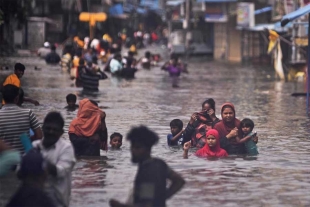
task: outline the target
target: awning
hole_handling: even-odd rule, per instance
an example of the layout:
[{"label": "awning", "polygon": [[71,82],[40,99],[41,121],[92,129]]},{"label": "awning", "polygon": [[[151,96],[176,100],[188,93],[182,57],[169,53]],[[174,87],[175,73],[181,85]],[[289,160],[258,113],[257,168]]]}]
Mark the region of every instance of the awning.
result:
[{"label": "awning", "polygon": [[124,14],[123,7],[121,4],[117,4],[112,6],[109,8],[109,14],[112,16],[117,16],[122,15]]},{"label": "awning", "polygon": [[207,3],[218,3],[233,2],[237,2],[237,0],[197,0],[198,3],[206,2]]},{"label": "awning", "polygon": [[261,9],[255,10],[254,14],[256,15],[270,11],[272,11],[272,7],[266,7]]},{"label": "awning", "polygon": [[300,17],[309,13],[310,13],[310,4],[307,5],[295,11],[284,16],[281,21],[281,26],[284,26],[289,23],[289,22],[294,20]]},{"label": "awning", "polygon": [[166,5],[171,6],[177,6],[185,2],[185,0],[171,0],[169,1],[168,2],[167,0]]}]

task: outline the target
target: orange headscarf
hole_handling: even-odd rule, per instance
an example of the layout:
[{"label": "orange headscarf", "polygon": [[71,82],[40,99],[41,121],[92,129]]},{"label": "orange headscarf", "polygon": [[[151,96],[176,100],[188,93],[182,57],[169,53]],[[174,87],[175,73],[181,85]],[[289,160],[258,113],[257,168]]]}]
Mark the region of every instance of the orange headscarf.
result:
[{"label": "orange headscarf", "polygon": [[88,99],[84,99],[79,102],[79,107],[77,115],[77,118],[73,119],[70,125],[69,129],[69,133],[72,133],[77,135],[78,136],[90,137],[90,136],[94,135],[96,131],[97,131],[101,124],[101,120],[103,116],[103,112],[99,109],[99,107],[95,105]]}]

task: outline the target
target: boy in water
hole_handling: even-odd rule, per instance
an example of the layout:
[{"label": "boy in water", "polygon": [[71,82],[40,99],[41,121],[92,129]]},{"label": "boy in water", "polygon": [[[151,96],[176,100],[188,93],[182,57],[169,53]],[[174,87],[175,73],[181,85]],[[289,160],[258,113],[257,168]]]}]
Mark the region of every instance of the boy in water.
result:
[{"label": "boy in water", "polygon": [[66,97],[67,104],[69,104],[64,108],[66,109],[75,111],[73,110],[75,110],[79,108],[79,105],[76,104],[77,99],[76,95],[72,94],[68,94]]},{"label": "boy in water", "polygon": [[246,118],[242,120],[240,126],[242,130],[243,136],[243,138],[236,137],[236,142],[239,143],[244,143],[246,148],[247,154],[250,155],[257,155],[258,153],[257,147],[256,144],[253,139],[256,137],[256,133],[254,133],[252,132],[254,128],[254,122],[250,119]]},{"label": "boy in water", "polygon": [[168,134],[167,137],[167,142],[169,146],[173,146],[182,145],[183,139],[183,122],[179,119],[175,119],[170,122],[171,134]]},{"label": "boy in water", "polygon": [[162,69],[168,71],[170,76],[172,80],[172,87],[180,87],[178,86],[179,78],[180,74],[181,76],[182,68],[180,64],[178,64],[178,59],[176,58],[175,57],[172,61],[172,63],[169,63],[163,66]]},{"label": "boy in water", "polygon": [[[185,183],[184,179],[177,173],[170,168],[163,160],[156,158],[151,158],[151,150],[152,146],[158,142],[159,136],[145,126],[139,126],[131,129],[127,136],[127,140],[131,141],[131,148],[132,162],[139,165],[137,174],[134,183],[134,198],[133,204],[123,204],[115,200],[110,200],[110,206],[115,207],[128,207],[133,206],[154,207],[166,207],[166,200],[173,196],[174,194],[180,190]],[[171,181],[171,185],[167,188],[167,179]]]},{"label": "boy in water", "polygon": [[111,149],[114,150],[119,150],[122,145],[122,140],[123,136],[119,133],[118,132],[114,132],[110,137],[110,141]]}]

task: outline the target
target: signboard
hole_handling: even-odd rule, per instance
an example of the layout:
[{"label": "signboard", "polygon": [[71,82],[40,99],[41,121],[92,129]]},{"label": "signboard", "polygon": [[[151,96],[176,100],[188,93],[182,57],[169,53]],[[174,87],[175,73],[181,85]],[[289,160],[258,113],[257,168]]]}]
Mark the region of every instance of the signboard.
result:
[{"label": "signboard", "polygon": [[205,16],[205,21],[208,22],[227,22],[228,19],[227,12],[226,4],[214,3],[208,3],[207,5],[206,3]]},{"label": "signboard", "polygon": [[237,27],[245,28],[254,27],[255,25],[255,16],[254,11],[255,13],[254,3],[249,3],[241,2],[243,3],[238,3],[237,10]]}]

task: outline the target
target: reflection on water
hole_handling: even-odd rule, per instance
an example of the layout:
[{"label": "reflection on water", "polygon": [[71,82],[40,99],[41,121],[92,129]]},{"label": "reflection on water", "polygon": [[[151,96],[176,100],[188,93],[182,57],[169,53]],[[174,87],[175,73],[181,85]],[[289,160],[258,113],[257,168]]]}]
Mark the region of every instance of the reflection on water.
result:
[{"label": "reflection on water", "polygon": [[[299,83],[286,83],[278,82],[266,76],[274,77],[274,71],[260,67],[256,68],[210,62],[202,63],[202,59],[194,59],[189,65],[190,74],[183,75],[180,81],[180,88],[176,89],[172,88],[168,75],[158,68],[148,71],[138,71],[135,79],[130,81],[106,80],[100,82],[100,92],[92,97],[106,112],[107,116],[106,120],[109,133],[119,132],[125,135],[132,125],[145,124],[156,131],[161,138],[159,143],[153,148],[153,155],[163,159],[186,179],[187,183],[183,190],[167,203],[171,206],[310,206],[310,177],[309,168],[310,158],[309,121],[305,114],[305,97],[291,97],[292,92],[302,92],[304,86]],[[220,118],[220,105],[228,100],[235,104],[238,118],[252,118],[255,123],[255,129],[259,136],[259,156],[255,159],[251,158],[235,157],[213,161],[209,161],[192,156],[187,160],[182,160],[182,149],[169,149],[166,145],[166,136],[169,132],[169,124],[172,119],[179,118],[186,124],[191,114],[200,109],[201,102],[208,97],[213,97],[216,102],[216,114]],[[114,151],[102,152],[103,158],[84,158],[79,160],[73,173],[72,193],[71,206],[108,206],[109,198],[115,198],[125,201],[132,186],[137,167],[130,162],[129,143],[123,140],[122,151]],[[11,69],[16,61],[26,63],[27,68],[22,82],[26,94],[31,97],[36,97],[42,105],[38,107],[26,105],[34,111],[41,122],[48,111],[55,110],[61,111],[66,121],[66,132],[70,122],[76,115],[77,111],[73,112],[68,112],[63,109],[66,105],[65,97],[69,93],[77,94],[79,100],[86,96],[80,89],[72,87],[73,81],[69,80],[69,75],[54,67],[46,67],[44,61],[34,58],[7,58],[1,59],[1,63],[7,61]],[[7,75],[11,71],[0,71],[1,77]],[[34,70],[35,65],[43,69],[39,71]],[[68,138],[67,132],[64,136]]]}]

